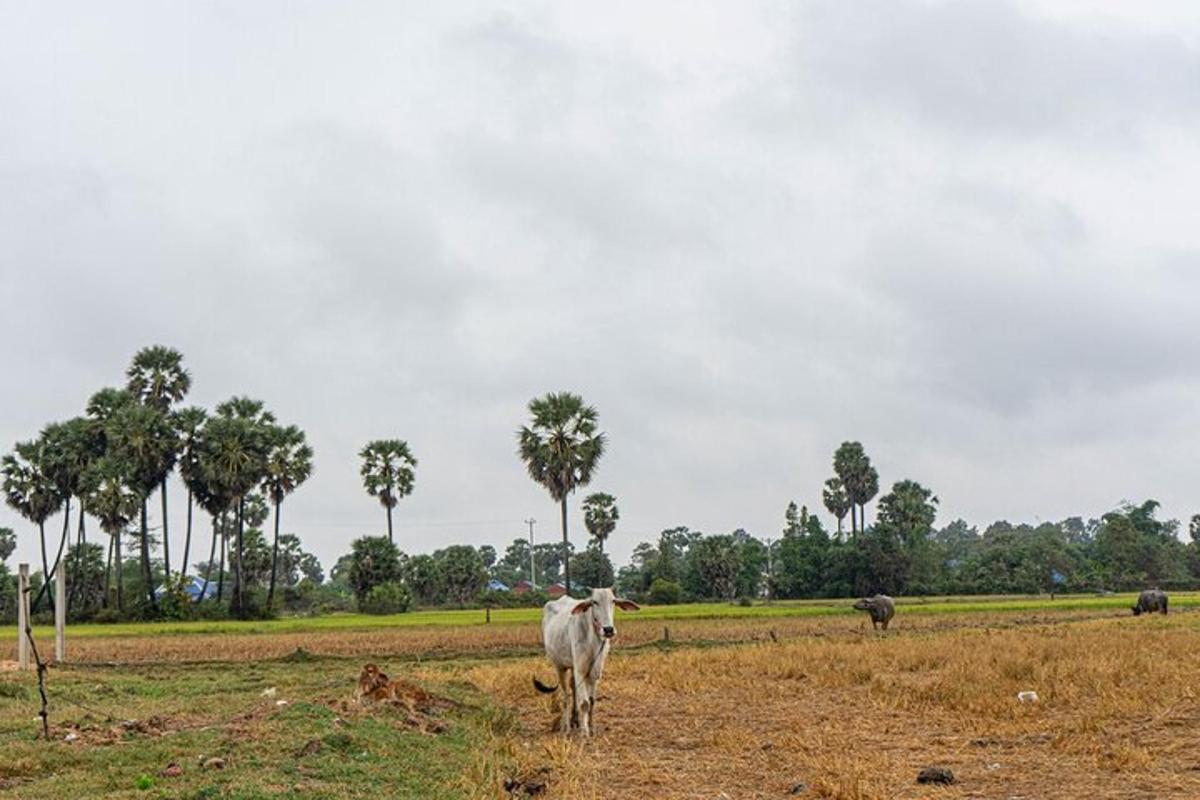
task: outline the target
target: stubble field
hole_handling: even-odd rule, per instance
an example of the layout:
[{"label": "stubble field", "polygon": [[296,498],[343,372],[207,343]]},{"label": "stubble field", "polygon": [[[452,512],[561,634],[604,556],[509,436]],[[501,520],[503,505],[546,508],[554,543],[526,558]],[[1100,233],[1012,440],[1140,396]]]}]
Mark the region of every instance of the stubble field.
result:
[{"label": "stubble field", "polygon": [[[948,603],[935,610],[902,606],[891,632],[875,634],[863,618],[843,613],[801,613],[618,616],[618,640],[600,686],[596,736],[588,741],[552,733],[553,700],[533,693],[529,678],[554,676],[537,650],[538,629],[530,620],[271,632],[87,632],[70,640],[73,659],[91,661],[50,671],[52,742],[36,741],[36,692],[31,675],[0,672],[0,797],[128,796],[133,797],[423,797],[670,798],[832,798],[844,800],[899,798],[1200,798],[1200,753],[1193,744],[1200,721],[1200,613],[1132,618],[1122,597],[1102,603],[1049,603],[1012,609],[1004,601],[965,610]],[[367,659],[448,699],[439,708],[359,708],[350,700],[358,669]],[[957,782],[944,788],[916,784],[916,773],[925,766],[950,767]],[[1037,703],[1018,703],[1018,691],[1037,691]]]}]

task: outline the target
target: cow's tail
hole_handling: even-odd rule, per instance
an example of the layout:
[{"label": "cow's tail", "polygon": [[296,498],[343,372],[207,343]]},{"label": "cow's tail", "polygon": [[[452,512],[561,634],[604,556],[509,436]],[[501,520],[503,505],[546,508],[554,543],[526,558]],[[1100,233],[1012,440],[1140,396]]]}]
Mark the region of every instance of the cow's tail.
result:
[{"label": "cow's tail", "polygon": [[533,677],[532,681],[534,687],[538,692],[546,694],[552,694],[558,690],[558,686],[548,686],[542,683],[537,677]]}]

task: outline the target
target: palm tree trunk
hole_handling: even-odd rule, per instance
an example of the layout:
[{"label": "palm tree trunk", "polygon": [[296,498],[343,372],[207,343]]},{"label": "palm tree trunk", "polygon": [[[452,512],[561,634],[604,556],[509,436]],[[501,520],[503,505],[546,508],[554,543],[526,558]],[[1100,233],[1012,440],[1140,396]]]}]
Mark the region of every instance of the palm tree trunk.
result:
[{"label": "palm tree trunk", "polygon": [[181,563],[180,570],[180,575],[186,575],[188,571],[188,562],[192,532],[193,493],[189,487],[188,493],[185,542],[183,556]]},{"label": "palm tree trunk", "polygon": [[235,581],[235,596],[238,617],[244,616],[245,612],[244,596],[245,592],[245,582],[243,558],[244,554],[244,497],[238,499],[237,521],[236,564]]},{"label": "palm tree trunk", "polygon": [[278,543],[280,527],[280,511],[281,501],[275,502],[274,517],[274,539],[272,553],[271,571],[267,601],[267,610],[271,610],[276,581],[276,577],[278,550]]},{"label": "palm tree trunk", "polygon": [[[68,495],[65,502],[63,529],[58,550],[53,564],[49,566],[49,571],[43,572],[43,583],[37,595],[31,605],[31,609],[37,607],[43,596],[47,599],[51,610],[54,610],[54,593],[50,591],[51,585],[51,577],[57,574],[58,566],[62,558],[69,534],[70,510],[70,496]],[[45,562],[45,553],[43,549],[43,559]]]},{"label": "palm tree trunk", "polygon": [[205,571],[204,579],[201,591],[197,602],[204,601],[209,584],[212,568],[216,555],[216,551],[218,535],[218,530],[217,515],[212,516],[212,543],[210,549],[210,556]]},{"label": "palm tree trunk", "polygon": [[160,482],[160,489],[162,516],[162,540],[164,556],[164,572],[165,580],[169,583],[170,576],[169,537],[168,514],[167,479],[165,475]]},{"label": "palm tree trunk", "polygon": [[563,540],[564,587],[568,596],[570,595],[569,551],[568,536],[568,518],[566,497],[564,496],[561,501],[560,507],[561,513],[561,521]]},{"label": "palm tree trunk", "polygon": [[225,534],[225,512],[222,512],[219,525],[220,529],[220,558],[218,578],[218,592],[217,599],[218,603],[223,602],[223,593],[227,544]]},{"label": "palm tree trunk", "polygon": [[148,600],[152,609],[157,610],[157,606],[155,598],[149,548],[148,518],[147,499],[144,495],[141,500],[140,531],[141,566]]},{"label": "palm tree trunk", "polygon": [[118,611],[123,613],[124,609],[123,598],[123,570],[121,550],[121,536],[124,531],[118,530],[113,534],[115,556],[116,584],[116,594]]},{"label": "palm tree trunk", "polygon": [[110,535],[110,543],[106,560],[105,579],[105,587],[103,607],[109,608],[111,600],[112,586],[111,581],[112,577],[113,555],[113,539]]},{"label": "palm tree trunk", "polygon": [[[43,591],[44,593],[44,585],[48,582],[50,573],[46,547],[45,528],[44,520],[39,523],[39,528],[41,544],[41,552],[43,564]],[[30,610],[36,610],[38,600],[42,592],[39,592],[38,596],[30,606]]]},{"label": "palm tree trunk", "polygon": [[82,548],[86,540],[85,534],[83,501],[80,499],[78,516],[79,520],[75,549],[76,558],[73,565],[74,569],[68,571],[73,573],[68,590],[68,610],[75,606],[76,601],[82,582],[81,576],[83,567],[83,552]]},{"label": "palm tree trunk", "polygon": [[385,505],[387,514],[388,534],[389,542],[394,543],[392,513],[392,505]]}]

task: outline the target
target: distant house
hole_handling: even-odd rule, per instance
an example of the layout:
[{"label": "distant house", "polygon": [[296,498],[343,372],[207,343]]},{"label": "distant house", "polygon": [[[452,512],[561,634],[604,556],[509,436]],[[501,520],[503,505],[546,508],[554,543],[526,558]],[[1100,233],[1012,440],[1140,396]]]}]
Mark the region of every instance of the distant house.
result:
[{"label": "distant house", "polygon": [[[566,589],[561,582],[556,582],[545,589],[547,595],[553,599],[560,597],[566,593]],[[571,582],[571,595],[577,597],[581,597],[590,594],[590,590],[577,582]]]},{"label": "distant house", "polygon": [[[205,584],[203,579],[192,575],[184,586],[185,591],[193,601],[198,601],[201,597],[203,591],[203,599],[214,599],[217,595],[218,584],[215,580],[211,580],[205,589]],[[155,591],[156,598],[161,598],[165,591],[165,587],[159,586]]]},{"label": "distant house", "polygon": [[533,586],[528,580],[522,579],[515,583],[512,588],[513,593],[517,595],[523,595],[534,590]]},{"label": "distant house", "polygon": [[553,599],[563,596],[566,592],[566,589],[561,582],[556,582],[545,588],[545,590],[547,595]]},{"label": "distant house", "polygon": [[506,592],[510,591],[510,587],[506,584],[496,579],[492,579],[488,581],[487,588],[489,591],[500,592]]}]

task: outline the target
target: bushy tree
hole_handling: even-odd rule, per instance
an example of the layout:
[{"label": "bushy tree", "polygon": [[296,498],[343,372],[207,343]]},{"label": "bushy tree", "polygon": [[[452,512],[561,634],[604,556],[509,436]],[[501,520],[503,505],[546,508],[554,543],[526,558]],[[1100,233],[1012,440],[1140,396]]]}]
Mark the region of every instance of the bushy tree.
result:
[{"label": "bushy tree", "polygon": [[374,587],[390,582],[402,582],[404,575],[404,555],[388,538],[367,536],[355,540],[352,544],[347,580],[351,589],[360,604],[364,602],[367,596]]}]

